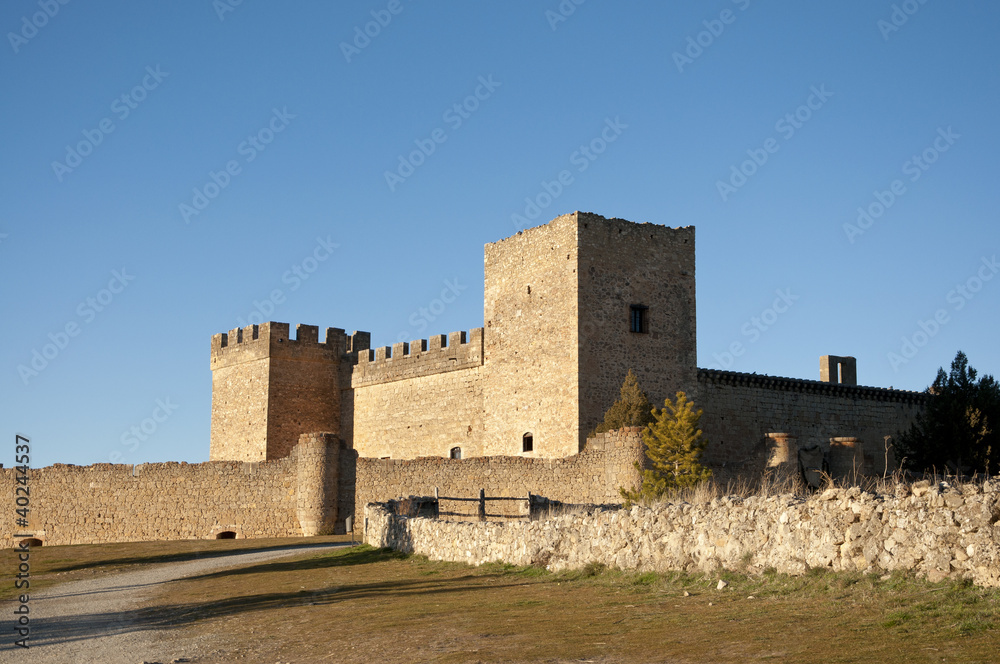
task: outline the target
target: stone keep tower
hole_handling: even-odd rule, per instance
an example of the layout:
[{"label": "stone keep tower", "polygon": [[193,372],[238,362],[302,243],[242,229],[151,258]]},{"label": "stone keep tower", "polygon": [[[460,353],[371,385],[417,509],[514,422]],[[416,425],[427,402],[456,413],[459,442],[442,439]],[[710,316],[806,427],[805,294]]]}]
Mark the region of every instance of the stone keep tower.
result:
[{"label": "stone keep tower", "polygon": [[213,383],[210,460],[264,461],[288,456],[302,432],[331,432],[338,435],[340,428],[340,390],[338,374],[341,357],[346,351],[348,340],[342,329],[327,328],[324,342],[319,343],[317,326],[296,325],[296,339],[290,339],[288,324],[271,322],[213,335],[211,345],[211,364]]},{"label": "stone keep tower", "polygon": [[652,224],[639,224],[577,211],[485,247],[484,416],[484,455],[521,454],[530,443],[537,456],[556,457],[574,455],[617,397],[627,370],[633,369],[651,401],[658,406],[680,389],[692,394],[697,386],[694,227],[673,228]]}]

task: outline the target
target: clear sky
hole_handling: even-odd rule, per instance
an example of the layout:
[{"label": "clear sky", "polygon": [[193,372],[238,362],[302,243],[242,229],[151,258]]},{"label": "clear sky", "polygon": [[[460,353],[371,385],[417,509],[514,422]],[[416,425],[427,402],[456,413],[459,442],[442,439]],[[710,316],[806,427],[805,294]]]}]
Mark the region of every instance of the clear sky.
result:
[{"label": "clear sky", "polygon": [[856,355],[860,383],[922,391],[961,348],[981,372],[1000,373],[997,326],[1000,301],[997,160],[1000,153],[1000,5],[993,3],[868,0],[810,3],[715,0],[700,2],[413,2],[408,0],[349,2],[7,0],[0,8],[0,132],[0,258],[4,319],[0,426],[9,440],[0,461],[12,463],[15,432],[32,439],[33,465],[208,459],[211,398],[210,335],[263,319],[372,331],[376,346],[483,325],[483,245],[572,210],[697,229],[698,366],[816,379],[821,354]]}]

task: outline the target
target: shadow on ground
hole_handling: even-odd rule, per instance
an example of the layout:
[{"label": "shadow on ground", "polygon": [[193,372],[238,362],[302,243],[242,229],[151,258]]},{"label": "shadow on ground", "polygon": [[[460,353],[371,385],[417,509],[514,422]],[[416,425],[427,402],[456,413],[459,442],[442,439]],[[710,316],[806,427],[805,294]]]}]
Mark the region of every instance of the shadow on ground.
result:
[{"label": "shadow on ground", "polygon": [[[488,590],[523,585],[523,581],[511,580],[510,584],[492,584],[487,588],[477,576],[466,575],[452,579],[430,578],[425,581],[390,581],[344,585],[318,590],[240,595],[217,600],[159,606],[154,609],[54,618],[40,617],[33,621],[33,634],[38,634],[35,645],[66,643],[88,639],[103,635],[132,633],[153,630],[176,629],[207,620],[230,617],[252,612],[311,605],[320,606],[371,598],[396,599],[413,595],[430,596],[481,589]],[[395,551],[360,548],[293,562],[277,562],[189,577],[183,580],[215,579],[250,573],[275,573],[361,565],[403,559],[408,556]]]}]

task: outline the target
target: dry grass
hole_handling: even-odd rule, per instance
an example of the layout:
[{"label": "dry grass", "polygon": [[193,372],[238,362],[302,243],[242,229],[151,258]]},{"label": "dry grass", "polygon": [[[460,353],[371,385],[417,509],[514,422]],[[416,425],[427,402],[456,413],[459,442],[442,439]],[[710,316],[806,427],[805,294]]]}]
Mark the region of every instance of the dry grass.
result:
[{"label": "dry grass", "polygon": [[[884,577],[813,572],[798,578],[772,573],[751,577],[726,572],[716,576],[617,572],[595,565],[570,573],[553,574],[540,569],[496,564],[473,568],[361,546],[324,554],[309,554],[171,582],[137,617],[141,627],[168,628],[174,637],[197,633],[211,636],[215,651],[193,660],[199,664],[299,662],[589,662],[870,662],[910,664],[926,661],[994,662],[1000,638],[1000,592],[957,582],[930,584],[900,574]],[[40,573],[51,581],[245,549],[263,549],[337,539],[203,541],[60,547],[33,550]],[[720,577],[730,584],[723,592],[714,589]]]},{"label": "dry grass", "polygon": [[[771,573],[755,578],[725,572],[720,576],[615,572],[595,565],[576,572],[553,574],[537,568],[490,565],[475,568],[363,547],[296,560],[272,562],[175,582],[141,617],[148,625],[215,635],[218,651],[196,661],[206,664],[229,662],[528,662],[744,662],[764,659],[785,662],[870,662],[910,664],[925,661],[996,662],[1000,620],[1000,593],[950,581],[934,585],[900,575],[884,577],[819,572],[795,578]],[[714,589],[720,577],[730,584],[723,592]]]},{"label": "dry grass", "polygon": [[[685,502],[692,504],[708,503],[715,499],[731,496],[745,498],[754,496],[765,498],[782,495],[805,497],[813,494],[799,477],[785,477],[767,473],[753,481],[742,476],[722,484],[712,479],[694,486],[675,490],[654,501],[639,501],[634,504],[648,506],[652,503],[668,502],[672,503]],[[853,478],[836,480],[826,473],[822,473],[822,484],[818,492],[831,488],[845,488],[858,487],[862,490],[873,494],[892,495],[902,491],[908,493],[914,482],[929,481],[931,485],[945,484],[958,487],[973,486],[980,490],[991,478],[984,476],[958,477],[944,474],[930,474],[917,476],[898,470],[883,477],[858,475]]]}]

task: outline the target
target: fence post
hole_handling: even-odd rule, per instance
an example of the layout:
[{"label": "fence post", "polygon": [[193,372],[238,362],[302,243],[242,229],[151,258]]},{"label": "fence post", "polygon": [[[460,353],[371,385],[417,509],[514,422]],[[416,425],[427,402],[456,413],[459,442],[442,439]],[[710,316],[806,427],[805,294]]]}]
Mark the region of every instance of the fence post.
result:
[{"label": "fence post", "polygon": [[479,513],[479,521],[486,521],[486,509],[485,490],[481,488],[479,496],[479,505],[478,509]]},{"label": "fence post", "polygon": [[435,486],[434,488],[435,508],[435,518],[439,520],[440,518],[440,509],[439,488]]}]

